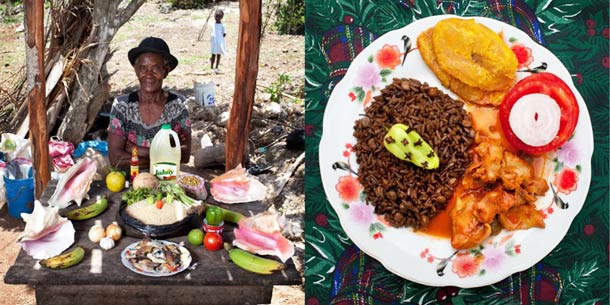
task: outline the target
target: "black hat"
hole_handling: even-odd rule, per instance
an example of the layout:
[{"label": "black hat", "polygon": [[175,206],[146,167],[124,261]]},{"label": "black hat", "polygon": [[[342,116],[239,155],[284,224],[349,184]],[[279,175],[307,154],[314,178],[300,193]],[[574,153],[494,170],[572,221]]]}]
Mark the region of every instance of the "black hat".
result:
[{"label": "black hat", "polygon": [[178,64],[177,58],[172,55],[167,44],[163,39],[155,37],[147,37],[141,41],[138,47],[131,49],[128,53],[128,58],[133,67],[138,56],[144,53],[154,53],[162,55],[168,62],[170,67],[170,71],[174,69]]}]

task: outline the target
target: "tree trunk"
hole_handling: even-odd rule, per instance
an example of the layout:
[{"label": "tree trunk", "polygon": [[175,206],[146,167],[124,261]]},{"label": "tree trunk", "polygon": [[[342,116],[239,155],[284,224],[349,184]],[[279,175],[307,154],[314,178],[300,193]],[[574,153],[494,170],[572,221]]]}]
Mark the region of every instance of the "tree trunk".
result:
[{"label": "tree trunk", "polygon": [[25,23],[26,28],[25,33],[26,37],[27,89],[28,95],[27,99],[30,131],[30,142],[31,144],[34,170],[35,192],[35,197],[39,199],[43,191],[50,178],[50,167],[48,149],[48,134],[46,121],[45,92],[44,55],[44,40],[43,36],[44,28],[44,5],[43,0],[28,0],[24,2],[25,10]]},{"label": "tree trunk", "polygon": [[110,42],[118,30],[137,10],[146,0],[131,0],[126,7],[119,7],[121,0],[94,0],[91,15],[91,30],[87,38],[81,45],[78,56],[80,64],[75,81],[70,89],[70,106],[58,130],[58,135],[65,140],[78,144],[92,125],[97,114],[106,100],[107,91],[105,87],[105,63],[110,52]]},{"label": "tree trunk", "polygon": [[238,46],[236,60],[236,72],[233,102],[227,129],[226,148],[226,161],[225,168],[227,171],[234,168],[240,163],[244,165],[250,119],[254,102],[260,45],[261,23],[261,0],[240,0],[240,18],[239,23]]}]

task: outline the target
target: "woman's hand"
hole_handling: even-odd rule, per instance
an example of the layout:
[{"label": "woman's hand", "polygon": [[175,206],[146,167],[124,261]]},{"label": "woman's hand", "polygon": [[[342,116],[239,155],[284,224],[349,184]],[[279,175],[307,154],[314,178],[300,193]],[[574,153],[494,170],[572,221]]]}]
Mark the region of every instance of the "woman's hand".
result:
[{"label": "woman's hand", "polygon": [[192,142],[191,134],[184,131],[184,130],[180,130],[177,132],[181,146],[181,163],[188,163],[190,159],[191,147],[191,140]]}]

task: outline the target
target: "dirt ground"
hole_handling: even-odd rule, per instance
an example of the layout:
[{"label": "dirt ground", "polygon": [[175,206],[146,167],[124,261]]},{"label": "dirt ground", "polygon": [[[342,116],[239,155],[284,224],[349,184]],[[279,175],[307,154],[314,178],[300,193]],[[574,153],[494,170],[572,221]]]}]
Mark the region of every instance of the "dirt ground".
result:
[{"label": "dirt ground", "polygon": [[[226,41],[228,54],[221,58],[219,75],[214,73],[209,64],[209,40],[214,18],[210,18],[201,40],[197,39],[210,13],[211,9],[189,10],[170,10],[160,1],[148,1],[139,10],[117,33],[112,43],[115,53],[107,64],[110,74],[111,95],[124,93],[137,86],[137,80],[127,58],[127,52],[147,36],[157,36],[167,41],[173,54],[179,59],[179,65],[163,82],[166,88],[180,93],[190,98],[191,111],[201,111],[201,107],[193,106],[193,83],[214,81],[217,112],[227,112],[232,101],[239,16],[238,2],[217,2],[216,7],[224,10],[225,14],[223,21],[227,31]],[[302,96],[304,77],[304,36],[278,35],[272,32],[269,24],[261,42],[257,88],[256,109],[263,109],[269,96],[262,90],[277,81],[280,74],[289,75],[291,82],[284,87],[284,92],[292,96]],[[262,182],[271,184],[289,168],[302,151],[288,151],[279,143],[271,143],[272,137],[265,136],[271,128],[284,134],[294,129],[303,127],[303,104],[290,101],[290,105],[281,105],[289,114],[274,120],[264,120],[251,134],[263,135],[251,141],[254,147],[266,147],[268,152],[253,154],[251,161],[263,160],[272,167],[267,173],[258,176]],[[9,216],[5,203],[0,208],[0,305],[28,305],[35,304],[33,288],[27,286],[7,285],[3,283],[4,275],[15,259],[20,247],[15,240],[24,227],[24,223]],[[23,33],[14,32],[19,24],[0,23],[0,84],[7,81],[23,62]],[[300,164],[288,181],[280,196],[271,203],[302,227],[302,219],[304,212],[304,164]],[[197,117],[193,121],[193,144],[195,153],[203,135],[207,134],[215,145],[222,142],[224,132],[222,127],[210,128],[211,123]],[[304,304],[304,294],[302,286],[275,286],[271,304]],[[185,168],[206,178],[223,171],[217,168],[211,170],[194,168],[194,157]],[[302,273],[302,256],[304,245],[302,236],[292,237],[300,257],[295,263]]]}]

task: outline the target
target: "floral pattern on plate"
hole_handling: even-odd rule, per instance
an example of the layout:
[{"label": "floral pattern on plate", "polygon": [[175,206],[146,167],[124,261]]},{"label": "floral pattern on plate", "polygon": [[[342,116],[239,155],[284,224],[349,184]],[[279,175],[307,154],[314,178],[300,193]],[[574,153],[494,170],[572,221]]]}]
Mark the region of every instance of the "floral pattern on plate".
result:
[{"label": "floral pattern on plate", "polygon": [[[373,94],[388,82],[389,77],[397,66],[401,64],[401,58],[408,50],[401,52],[397,45],[393,45],[385,44],[382,48],[373,54],[369,55],[367,59],[368,63],[359,68],[357,77],[354,81],[354,86],[348,94],[349,100],[361,103],[365,107],[371,101]],[[407,43],[404,47],[407,48]]]}]

